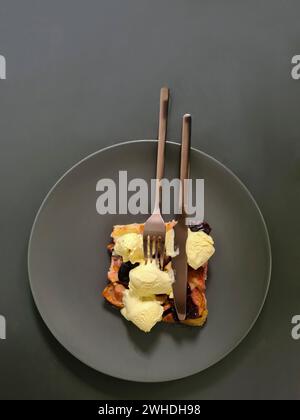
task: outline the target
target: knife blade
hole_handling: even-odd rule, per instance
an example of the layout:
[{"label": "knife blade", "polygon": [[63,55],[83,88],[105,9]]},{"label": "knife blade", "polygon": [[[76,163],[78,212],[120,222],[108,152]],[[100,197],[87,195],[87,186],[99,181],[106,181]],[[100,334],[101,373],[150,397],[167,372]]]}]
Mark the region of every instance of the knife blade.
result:
[{"label": "knife blade", "polygon": [[179,249],[179,255],[173,259],[173,265],[175,273],[175,281],[173,285],[173,290],[175,306],[179,320],[181,321],[186,318],[187,283],[188,277],[188,270],[186,250],[186,243],[188,232],[188,226],[186,225],[187,205],[187,182],[189,175],[189,161],[191,137],[191,117],[188,113],[183,116],[182,129],[181,158],[180,165],[180,184],[179,209],[181,212],[177,220],[177,224],[174,229],[175,233],[176,243]]}]

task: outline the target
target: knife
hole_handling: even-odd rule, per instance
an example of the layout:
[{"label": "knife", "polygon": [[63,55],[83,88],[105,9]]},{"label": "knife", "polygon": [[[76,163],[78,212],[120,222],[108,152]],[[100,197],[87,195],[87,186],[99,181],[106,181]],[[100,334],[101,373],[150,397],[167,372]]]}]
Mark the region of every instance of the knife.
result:
[{"label": "knife", "polygon": [[173,285],[173,290],[175,306],[179,320],[183,321],[186,317],[187,281],[188,277],[188,270],[186,250],[186,243],[188,232],[188,228],[186,224],[187,208],[187,181],[189,177],[189,161],[191,137],[191,115],[187,114],[183,115],[182,128],[181,158],[180,165],[180,184],[179,207],[179,216],[177,220],[177,224],[174,229],[175,233],[176,242],[179,249],[179,255],[174,258],[175,281]]}]

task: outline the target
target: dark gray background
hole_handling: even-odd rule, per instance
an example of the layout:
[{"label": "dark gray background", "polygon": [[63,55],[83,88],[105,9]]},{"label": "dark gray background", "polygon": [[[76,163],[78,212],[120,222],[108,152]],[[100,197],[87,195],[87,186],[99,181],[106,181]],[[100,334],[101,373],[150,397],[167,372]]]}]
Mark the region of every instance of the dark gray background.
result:
[{"label": "dark gray background", "polygon": [[[299,2],[275,0],[253,1],[112,0],[102,1],[28,1],[0,0],[0,51],[7,59],[7,80],[0,80],[0,180],[1,184],[0,253],[0,314],[7,316],[7,341],[0,341],[0,398],[242,398],[300,398],[300,341],[293,341],[290,334],[292,315],[300,313],[299,250],[299,219],[300,155],[299,136],[300,82],[291,79],[291,57],[300,52]],[[223,361],[202,373],[183,380],[160,384],[140,384],[121,381],[94,372],[69,355],[51,336],[34,307],[28,283],[26,254],[28,237],[35,214],[44,196],[60,175],[78,160],[97,149],[123,140],[156,137],[159,88],[167,83],[172,93],[168,137],[175,140],[179,137],[181,113],[193,113],[193,145],[217,158],[235,172],[252,192],[264,215],[269,230],[273,254],[273,271],[270,291],[263,311],[253,330],[238,348]]]}]

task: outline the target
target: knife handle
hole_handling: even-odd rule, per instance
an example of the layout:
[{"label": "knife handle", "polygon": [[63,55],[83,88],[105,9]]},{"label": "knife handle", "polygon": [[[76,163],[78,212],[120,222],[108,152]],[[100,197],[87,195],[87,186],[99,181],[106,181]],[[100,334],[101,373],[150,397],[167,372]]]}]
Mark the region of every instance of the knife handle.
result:
[{"label": "knife handle", "polygon": [[180,209],[183,215],[187,215],[188,194],[187,181],[189,178],[190,149],[191,143],[191,115],[186,113],[183,117],[182,126],[182,135],[181,150],[180,173],[180,186],[181,184],[180,193]]}]

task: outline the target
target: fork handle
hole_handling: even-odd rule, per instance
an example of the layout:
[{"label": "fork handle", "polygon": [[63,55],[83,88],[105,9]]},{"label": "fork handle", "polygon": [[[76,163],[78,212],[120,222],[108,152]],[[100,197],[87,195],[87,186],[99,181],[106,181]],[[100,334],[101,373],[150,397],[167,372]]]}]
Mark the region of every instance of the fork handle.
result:
[{"label": "fork handle", "polygon": [[159,118],[158,141],[157,155],[156,178],[156,185],[155,206],[155,210],[158,210],[160,206],[160,181],[163,177],[164,173],[165,149],[166,136],[167,130],[168,107],[169,101],[169,89],[166,87],[162,87],[160,93],[160,105]]},{"label": "fork handle", "polygon": [[188,198],[188,194],[187,181],[189,177],[189,165],[190,155],[191,133],[191,115],[186,113],[183,117],[182,128],[182,135],[181,152],[180,171],[181,193],[180,202],[182,214],[186,216],[187,210]]}]

